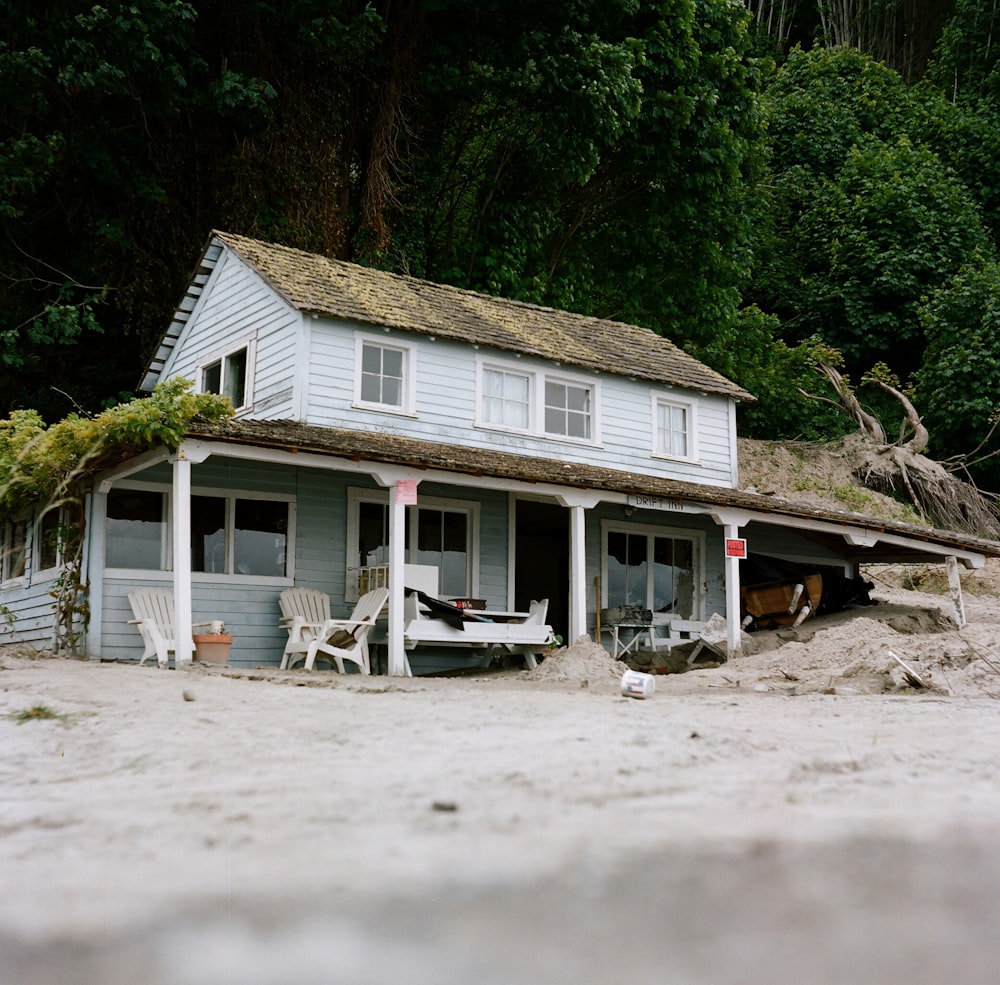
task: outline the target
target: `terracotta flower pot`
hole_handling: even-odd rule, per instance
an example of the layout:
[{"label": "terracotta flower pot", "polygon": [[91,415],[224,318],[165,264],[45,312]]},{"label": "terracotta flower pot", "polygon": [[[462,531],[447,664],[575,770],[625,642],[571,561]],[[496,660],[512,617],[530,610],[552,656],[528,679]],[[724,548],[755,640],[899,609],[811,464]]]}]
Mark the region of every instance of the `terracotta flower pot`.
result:
[{"label": "terracotta flower pot", "polygon": [[230,649],[234,639],[233,635],[221,634],[195,634],[193,638],[196,654],[196,659],[203,662],[223,665],[227,665]]}]

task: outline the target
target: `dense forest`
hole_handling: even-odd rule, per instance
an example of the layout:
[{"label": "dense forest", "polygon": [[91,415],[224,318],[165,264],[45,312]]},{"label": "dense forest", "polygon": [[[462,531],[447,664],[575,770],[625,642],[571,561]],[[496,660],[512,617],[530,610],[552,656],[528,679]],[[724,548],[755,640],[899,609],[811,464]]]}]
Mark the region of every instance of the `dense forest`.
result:
[{"label": "dense forest", "polygon": [[1000,435],[993,432],[1000,409],[1000,79],[995,0],[552,0],[303,0],[288,4],[210,0],[7,1],[0,14],[0,414],[33,406],[49,420],[129,399],[212,227],[228,230],[449,284],[644,325],[674,340],[760,397],[742,410],[744,434],[775,438],[830,438],[854,426],[838,409],[826,365],[890,431],[905,421],[892,389],[908,397],[927,425],[932,456],[966,465],[985,488],[1000,489]]}]

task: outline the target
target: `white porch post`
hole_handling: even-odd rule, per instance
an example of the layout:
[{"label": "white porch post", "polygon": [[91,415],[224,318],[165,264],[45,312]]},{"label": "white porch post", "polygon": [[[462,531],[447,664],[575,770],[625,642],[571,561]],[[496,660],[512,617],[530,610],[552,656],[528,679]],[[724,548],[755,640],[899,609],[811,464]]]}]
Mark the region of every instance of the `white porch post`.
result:
[{"label": "white porch post", "polygon": [[389,558],[388,643],[388,662],[387,671],[390,676],[407,676],[407,665],[403,639],[404,619],[404,605],[405,517],[406,506],[397,494],[397,486],[393,484],[390,488],[389,523]]},{"label": "white porch post", "polygon": [[176,667],[190,664],[193,658],[192,621],[191,534],[191,463],[182,447],[174,458],[172,478],[173,532],[172,546],[174,579],[173,588],[175,613]]},{"label": "white porch post", "polygon": [[[742,647],[740,593],[739,558],[735,556],[725,556],[725,565],[727,644],[727,655],[730,659],[740,654]],[[724,526],[724,536],[726,540],[739,538],[739,525],[727,522]]]},{"label": "white porch post", "polygon": [[580,492],[568,492],[560,494],[556,497],[559,503],[570,510],[569,621],[569,638],[564,642],[568,645],[587,632],[586,534],[586,509],[594,507],[600,500],[597,494]]},{"label": "white porch post", "polygon": [[[742,650],[742,636],[740,594],[739,556],[728,556],[724,549],[724,565],[726,600],[727,644],[727,656],[732,658],[740,655]],[[740,528],[745,526],[751,521],[751,515],[745,511],[730,509],[719,509],[711,514],[716,523],[723,527],[724,541],[740,539]]]},{"label": "white porch post", "polygon": [[564,643],[568,645],[587,632],[586,603],[586,561],[585,538],[585,508],[580,505],[575,505],[570,508],[570,604],[569,637]]}]

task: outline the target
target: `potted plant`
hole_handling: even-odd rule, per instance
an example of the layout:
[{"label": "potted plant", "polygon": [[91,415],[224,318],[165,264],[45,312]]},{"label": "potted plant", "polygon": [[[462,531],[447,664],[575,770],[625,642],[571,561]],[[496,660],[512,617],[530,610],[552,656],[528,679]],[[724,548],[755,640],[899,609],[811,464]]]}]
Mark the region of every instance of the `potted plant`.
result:
[{"label": "potted plant", "polygon": [[210,627],[209,632],[192,634],[195,647],[196,659],[202,662],[223,665],[227,665],[230,649],[234,639],[232,635],[227,634],[225,625],[221,622],[215,622],[208,624],[198,624]]}]

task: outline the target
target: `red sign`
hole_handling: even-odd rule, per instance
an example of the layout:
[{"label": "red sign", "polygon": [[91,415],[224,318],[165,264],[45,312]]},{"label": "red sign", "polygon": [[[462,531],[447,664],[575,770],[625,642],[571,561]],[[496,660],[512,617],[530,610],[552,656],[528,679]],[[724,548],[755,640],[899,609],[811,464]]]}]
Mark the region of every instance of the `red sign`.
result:
[{"label": "red sign", "polygon": [[413,505],[417,504],[417,484],[416,480],[398,480],[395,486],[395,503],[405,505]]},{"label": "red sign", "polygon": [[726,557],[747,558],[747,543],[745,539],[739,538],[728,539],[728,537],[725,542],[725,553]]}]

